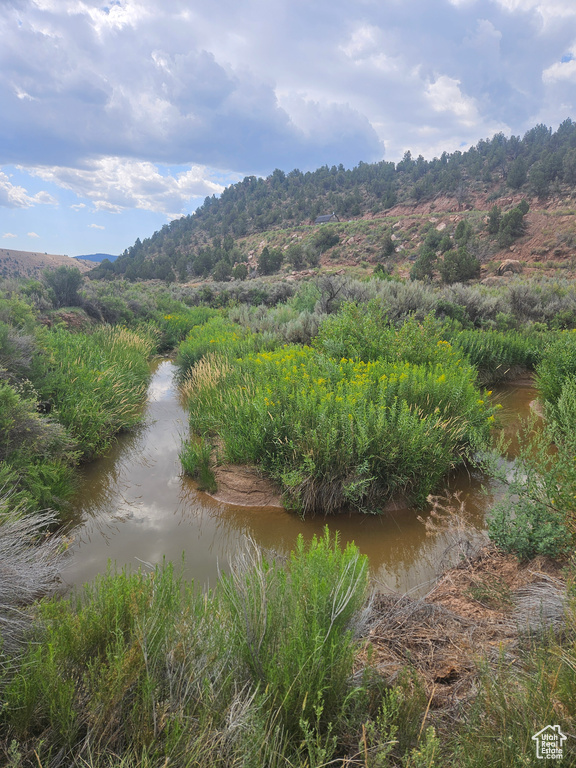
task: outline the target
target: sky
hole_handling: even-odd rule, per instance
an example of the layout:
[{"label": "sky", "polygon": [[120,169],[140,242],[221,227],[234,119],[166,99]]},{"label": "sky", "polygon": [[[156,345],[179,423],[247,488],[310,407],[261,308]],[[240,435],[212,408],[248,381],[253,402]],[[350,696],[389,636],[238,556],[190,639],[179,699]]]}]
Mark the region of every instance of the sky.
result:
[{"label": "sky", "polygon": [[274,169],[311,171],[325,164],[352,168],[360,162],[399,161],[407,149],[430,160],[444,151],[463,150],[499,132],[521,136],[539,122],[555,129],[566,118],[576,119],[576,0],[281,0],[108,0],[0,0],[0,248],[63,254],[118,253],[175,218],[192,212],[208,197],[248,175],[269,175]]}]

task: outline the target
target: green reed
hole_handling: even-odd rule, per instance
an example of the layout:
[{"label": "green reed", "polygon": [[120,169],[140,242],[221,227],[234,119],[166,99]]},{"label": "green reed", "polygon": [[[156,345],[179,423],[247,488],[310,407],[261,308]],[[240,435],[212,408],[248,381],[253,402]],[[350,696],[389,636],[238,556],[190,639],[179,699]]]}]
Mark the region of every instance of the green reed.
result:
[{"label": "green reed", "polygon": [[155,343],[152,336],[118,327],[103,327],[90,334],[74,334],[62,329],[55,329],[42,335],[39,342],[43,349],[37,360],[33,378],[41,398],[52,406],[52,411],[75,439],[84,458],[90,458],[102,452],[119,431],[133,427],[141,419],[141,407],[146,391],[149,378],[148,360]]}]

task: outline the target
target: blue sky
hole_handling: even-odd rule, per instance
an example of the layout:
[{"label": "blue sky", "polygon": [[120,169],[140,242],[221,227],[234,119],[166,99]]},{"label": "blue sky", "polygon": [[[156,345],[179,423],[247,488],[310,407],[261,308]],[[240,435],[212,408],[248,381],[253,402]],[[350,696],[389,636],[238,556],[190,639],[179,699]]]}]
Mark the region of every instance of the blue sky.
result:
[{"label": "blue sky", "polygon": [[500,131],[519,136],[539,122],[555,128],[567,117],[576,118],[576,3],[572,0],[329,0],[221,0],[209,3],[192,0],[109,0],[0,0],[0,247],[73,255],[96,252],[120,253],[137,239],[147,237],[169,220],[193,211],[205,198],[249,174],[267,175],[277,168],[306,170],[339,163],[351,168],[360,161],[399,160],[407,148],[428,158],[473,144]]}]

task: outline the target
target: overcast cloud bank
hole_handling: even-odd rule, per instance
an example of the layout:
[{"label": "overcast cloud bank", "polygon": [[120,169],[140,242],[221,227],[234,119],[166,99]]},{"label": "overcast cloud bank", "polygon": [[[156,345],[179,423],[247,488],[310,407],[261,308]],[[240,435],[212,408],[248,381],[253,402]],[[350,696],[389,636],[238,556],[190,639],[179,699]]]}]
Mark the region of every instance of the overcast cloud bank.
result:
[{"label": "overcast cloud bank", "polygon": [[[399,160],[406,148],[427,158],[468,146],[499,131],[521,135],[539,121],[555,127],[567,117],[574,117],[576,74],[576,7],[573,0],[324,0],[311,4],[295,0],[252,0],[203,4],[180,0],[114,0],[106,5],[88,0],[17,0],[0,2],[0,163],[0,206],[7,212],[5,229],[40,232],[44,216],[61,217],[61,229],[75,230],[67,217],[74,216],[87,233],[91,222],[121,234],[118,215],[130,210],[153,213],[150,224],[192,211],[201,201],[246,174],[268,174],[275,168],[304,170],[341,163],[350,168],[360,161]],[[121,250],[134,239],[128,231],[115,250]]]}]

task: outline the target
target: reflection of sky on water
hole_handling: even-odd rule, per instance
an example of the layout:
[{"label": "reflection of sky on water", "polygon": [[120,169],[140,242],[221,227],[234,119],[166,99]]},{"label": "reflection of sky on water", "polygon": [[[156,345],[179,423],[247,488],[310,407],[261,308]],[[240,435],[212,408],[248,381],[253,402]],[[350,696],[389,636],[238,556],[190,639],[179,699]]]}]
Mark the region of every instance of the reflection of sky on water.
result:
[{"label": "reflection of sky on water", "polygon": [[[354,541],[369,558],[374,579],[380,587],[404,591],[426,591],[449,542],[443,537],[428,537],[414,510],[406,509],[383,515],[346,515],[302,521],[297,515],[275,508],[254,509],[224,505],[197,491],[191,481],[182,475],[178,456],[182,438],[188,434],[188,418],[177,399],[172,380],[173,364],[163,360],[158,366],[150,386],[144,426],[132,434],[121,436],[107,455],[84,468],[81,487],[76,499],[70,536],[73,540],[63,579],[68,585],[83,583],[105,570],[108,561],[136,568],[143,564],[161,563],[164,558],[179,563],[185,556],[185,575],[200,585],[214,585],[219,569],[226,570],[230,559],[240,546],[244,536],[249,535],[264,549],[283,554],[291,550],[299,533],[306,538],[321,534],[326,523],[332,531],[340,531],[341,542]],[[481,479],[461,473],[450,480],[450,488],[461,491],[471,516],[481,528],[488,500],[481,494]]]}]

